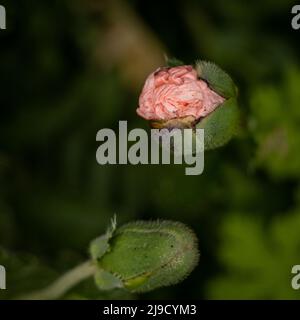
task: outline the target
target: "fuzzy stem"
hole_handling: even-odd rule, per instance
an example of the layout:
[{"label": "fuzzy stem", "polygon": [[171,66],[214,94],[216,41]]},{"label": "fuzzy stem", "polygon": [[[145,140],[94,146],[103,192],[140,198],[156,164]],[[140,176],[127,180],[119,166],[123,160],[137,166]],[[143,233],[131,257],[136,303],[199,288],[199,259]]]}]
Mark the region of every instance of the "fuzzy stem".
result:
[{"label": "fuzzy stem", "polygon": [[19,297],[18,299],[25,300],[50,300],[57,299],[65,294],[71,288],[76,285],[83,280],[95,274],[96,270],[96,266],[90,260],[84,263],[77,266],[69,271],[67,271],[64,275],[59,278],[52,284],[44,289],[30,293],[30,294]]}]

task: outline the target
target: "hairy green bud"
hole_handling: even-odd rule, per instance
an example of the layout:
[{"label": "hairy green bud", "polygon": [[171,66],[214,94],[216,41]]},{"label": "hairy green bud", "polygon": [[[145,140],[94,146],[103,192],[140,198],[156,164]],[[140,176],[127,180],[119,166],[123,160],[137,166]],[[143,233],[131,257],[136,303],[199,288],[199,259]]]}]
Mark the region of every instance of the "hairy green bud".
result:
[{"label": "hairy green bud", "polygon": [[[178,222],[168,221],[155,221],[151,222],[143,221],[137,221],[123,226],[114,230],[110,229],[106,236],[99,237],[91,243],[90,250],[93,259],[99,269],[95,276],[96,283],[100,289],[124,288],[132,292],[144,292],[152,290],[159,287],[175,284],[187,277],[197,264],[199,255],[198,252],[197,239],[193,231],[183,224]],[[99,245],[102,248],[107,246],[106,252],[96,250]]]}]

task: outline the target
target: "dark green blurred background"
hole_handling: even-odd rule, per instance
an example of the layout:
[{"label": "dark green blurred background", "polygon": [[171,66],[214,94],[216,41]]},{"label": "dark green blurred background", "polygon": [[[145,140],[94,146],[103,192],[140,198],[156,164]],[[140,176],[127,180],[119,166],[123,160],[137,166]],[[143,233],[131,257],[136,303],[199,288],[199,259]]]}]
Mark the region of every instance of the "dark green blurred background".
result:
[{"label": "dark green blurred background", "polygon": [[[0,244],[0,261],[7,269],[7,291],[0,290],[0,298],[12,298],[21,293],[44,286],[68,269],[87,258],[87,248],[90,240],[103,233],[113,213],[117,214],[119,224],[136,219],[171,219],[181,221],[193,227],[199,238],[201,255],[199,267],[180,285],[157,290],[137,297],[121,291],[100,293],[91,280],[76,287],[66,298],[210,298],[300,299],[300,292],[291,288],[291,267],[300,263],[300,56],[300,32],[291,29],[291,9],[295,1],[284,0],[240,1],[202,0],[169,1],[53,0],[45,1],[21,0],[15,1],[1,0],[7,11],[7,30],[0,30]],[[97,165],[95,155],[98,145],[95,140],[97,131],[105,127],[118,129],[118,120],[128,120],[129,128],[148,128],[148,124],[136,115],[138,97],[146,76],[164,62],[164,53],[190,63],[197,59],[212,60],[228,71],[238,85],[242,119],[237,137],[226,146],[205,154],[205,168],[202,176],[185,176],[183,166],[175,165],[163,166]]]}]

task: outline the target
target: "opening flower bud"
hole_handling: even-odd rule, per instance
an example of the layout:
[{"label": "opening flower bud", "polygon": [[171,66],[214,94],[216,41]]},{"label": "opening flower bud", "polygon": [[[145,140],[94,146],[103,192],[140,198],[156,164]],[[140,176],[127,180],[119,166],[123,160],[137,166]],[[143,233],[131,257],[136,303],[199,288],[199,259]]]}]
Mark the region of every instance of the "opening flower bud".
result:
[{"label": "opening flower bud", "polygon": [[[188,65],[180,65],[169,67],[163,67],[150,74],[146,80],[139,99],[139,106],[137,110],[138,115],[145,119],[150,121],[151,127],[159,129],[166,128],[170,129],[175,128],[183,129],[188,128],[203,128],[208,132],[205,132],[205,149],[212,149],[226,143],[231,138],[234,133],[238,117],[238,111],[236,101],[237,90],[231,78],[223,71],[213,63],[198,61],[195,67]],[[218,110],[218,117],[213,116]]]}]

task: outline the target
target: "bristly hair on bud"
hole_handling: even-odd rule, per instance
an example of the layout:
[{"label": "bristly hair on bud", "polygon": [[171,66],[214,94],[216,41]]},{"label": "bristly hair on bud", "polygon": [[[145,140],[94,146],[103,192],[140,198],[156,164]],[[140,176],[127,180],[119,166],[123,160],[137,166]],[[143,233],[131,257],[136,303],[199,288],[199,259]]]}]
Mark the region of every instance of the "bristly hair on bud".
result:
[{"label": "bristly hair on bud", "polygon": [[[182,223],[171,221],[136,221],[138,222],[129,223],[117,229],[112,237],[109,241],[109,250],[100,256],[96,257],[96,262],[100,272],[95,275],[96,283],[101,290],[123,287],[132,292],[144,292],[152,290],[159,287],[166,286],[178,283],[188,276],[198,263],[199,255],[197,242],[197,238],[192,230]],[[92,246],[97,245],[97,242],[92,242]]]},{"label": "bristly hair on bud", "polygon": [[195,66],[197,73],[199,78],[205,80],[209,84],[210,88],[222,96],[227,99],[237,96],[237,88],[234,83],[230,76],[218,66],[212,62],[197,60]]}]

